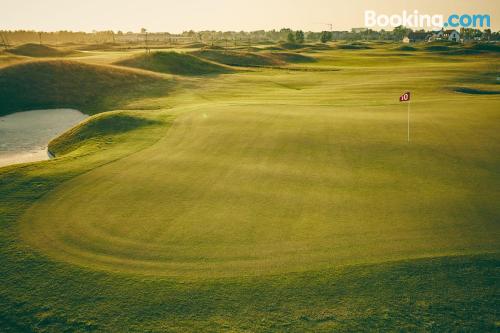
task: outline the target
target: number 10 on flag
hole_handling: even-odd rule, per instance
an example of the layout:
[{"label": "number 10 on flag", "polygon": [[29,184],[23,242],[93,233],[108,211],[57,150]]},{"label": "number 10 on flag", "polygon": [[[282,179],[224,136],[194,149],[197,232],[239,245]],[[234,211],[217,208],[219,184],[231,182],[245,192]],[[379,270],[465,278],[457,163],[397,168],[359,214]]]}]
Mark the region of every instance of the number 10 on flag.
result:
[{"label": "number 10 on flag", "polygon": [[406,92],[402,95],[399,97],[399,101],[402,102],[406,102],[408,103],[407,114],[407,138],[408,144],[410,141],[410,92],[408,92],[410,91]]}]

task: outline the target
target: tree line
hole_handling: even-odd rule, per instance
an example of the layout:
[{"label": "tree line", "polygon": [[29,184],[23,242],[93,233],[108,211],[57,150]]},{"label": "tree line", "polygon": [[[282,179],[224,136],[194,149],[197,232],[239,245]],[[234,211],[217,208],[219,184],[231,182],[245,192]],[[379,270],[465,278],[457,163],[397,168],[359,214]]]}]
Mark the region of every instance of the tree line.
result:
[{"label": "tree line", "polygon": [[[148,40],[152,43],[173,43],[181,41],[202,42],[208,44],[243,44],[248,45],[266,42],[286,42],[299,44],[306,42],[324,42],[342,40],[348,41],[365,40],[378,40],[399,41],[413,30],[404,27],[397,27],[390,31],[383,30],[377,31],[369,29],[358,29],[359,31],[324,31],[318,32],[295,30],[288,28],[277,30],[258,30],[249,32],[243,31],[186,31],[180,34],[173,34],[166,32],[148,32]],[[90,43],[94,44],[107,43],[120,43],[143,42],[146,33],[142,32],[104,31],[82,32],[66,31],[46,32],[27,30],[0,30],[0,44],[44,43],[49,44],[80,43]],[[476,29],[460,29],[461,36],[467,40],[472,39],[478,39],[494,41],[500,41],[500,32],[492,32],[489,28],[483,31]]]}]

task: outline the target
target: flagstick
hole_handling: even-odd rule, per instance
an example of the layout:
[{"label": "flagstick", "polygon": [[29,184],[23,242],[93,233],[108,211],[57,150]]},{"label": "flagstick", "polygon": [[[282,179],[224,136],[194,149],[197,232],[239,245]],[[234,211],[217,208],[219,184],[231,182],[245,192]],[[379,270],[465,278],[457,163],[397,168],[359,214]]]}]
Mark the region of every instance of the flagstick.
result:
[{"label": "flagstick", "polygon": [[407,139],[409,144],[410,142],[410,100],[408,103],[408,113],[407,111],[408,116],[407,119],[408,117],[407,124]]}]

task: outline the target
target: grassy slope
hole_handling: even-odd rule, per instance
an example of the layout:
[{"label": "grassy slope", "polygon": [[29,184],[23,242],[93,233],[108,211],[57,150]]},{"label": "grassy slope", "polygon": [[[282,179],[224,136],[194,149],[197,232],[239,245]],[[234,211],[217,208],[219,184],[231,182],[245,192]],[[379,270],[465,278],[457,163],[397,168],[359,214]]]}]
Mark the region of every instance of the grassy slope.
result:
[{"label": "grassy slope", "polygon": [[154,52],[150,54],[143,54],[137,55],[129,59],[122,60],[114,64],[124,66],[144,69],[157,72],[181,75],[195,76],[197,75],[216,74],[233,72],[232,70],[223,66],[203,60],[191,55],[173,52]]},{"label": "grassy slope", "polygon": [[8,52],[17,55],[32,57],[63,57],[77,53],[74,51],[62,50],[52,47],[46,45],[34,44],[30,43],[28,44],[24,44],[8,50]]},{"label": "grassy slope", "polygon": [[216,62],[228,65],[235,66],[266,66],[279,65],[284,63],[278,59],[272,57],[272,56],[255,53],[238,51],[216,50],[204,49],[202,50],[192,52],[192,54],[198,57],[207,59]]},{"label": "grassy slope", "polygon": [[6,53],[0,52],[0,68],[5,67],[21,62],[26,61],[26,57],[20,56],[16,56],[9,53]]},{"label": "grassy slope", "polygon": [[[364,266],[339,267],[339,263],[378,262],[391,259],[498,251],[498,153],[498,96],[461,95],[446,89],[460,77],[468,77],[488,69],[492,58],[476,58],[445,61],[423,55],[408,60],[386,61],[382,52],[379,56],[358,51],[335,51],[321,56],[317,67],[342,66],[343,71],[306,73],[274,71],[238,74],[205,82],[194,93],[193,89],[155,102],[177,106],[170,112],[180,114],[168,133],[153,125],[163,138],[150,148],[95,169],[94,159],[103,162],[123,150],[139,149],[129,143],[153,135],[150,130],[121,134],[124,141],[93,154],[82,146],[85,156],[79,159],[77,151],[55,161],[2,172],[0,275],[4,277],[0,295],[1,327],[59,331],[63,328],[85,331],[274,331],[449,330],[495,331],[498,320],[498,255],[415,260]],[[414,141],[409,148],[405,143],[405,108],[395,101],[403,86],[414,91]],[[58,262],[40,255],[18,238],[19,216],[33,202],[38,202],[23,219],[23,236]],[[181,275],[181,280],[140,274],[149,272]],[[63,220],[69,209],[76,211],[68,218],[72,225]],[[463,80],[463,84],[474,88],[479,83]],[[89,169],[94,169],[69,181],[65,181]],[[234,277],[212,279],[215,274]],[[63,185],[39,199],[63,181]],[[43,235],[55,237],[50,244]],[[62,247],[69,252],[57,253]]]},{"label": "grassy slope", "polygon": [[308,63],[317,61],[313,57],[301,54],[286,52],[276,52],[269,55],[273,57],[273,58],[278,59],[284,62],[295,63]]},{"label": "grassy slope", "polygon": [[110,144],[117,135],[128,132],[141,127],[157,125],[158,121],[139,116],[134,112],[124,113],[126,112],[107,112],[105,113],[96,115],[84,121],[50,142],[48,148],[51,153],[55,156],[64,155],[75,151],[79,155],[86,151],[92,151],[96,149],[102,149],[102,147]]},{"label": "grassy slope", "polygon": [[100,110],[120,106],[140,96],[164,94],[170,84],[166,79],[153,75],[140,72],[113,67],[92,65],[69,61],[53,60],[49,61],[31,61],[0,68],[0,116],[12,112],[40,108],[50,108],[65,107],[76,108],[87,113],[93,113]]}]

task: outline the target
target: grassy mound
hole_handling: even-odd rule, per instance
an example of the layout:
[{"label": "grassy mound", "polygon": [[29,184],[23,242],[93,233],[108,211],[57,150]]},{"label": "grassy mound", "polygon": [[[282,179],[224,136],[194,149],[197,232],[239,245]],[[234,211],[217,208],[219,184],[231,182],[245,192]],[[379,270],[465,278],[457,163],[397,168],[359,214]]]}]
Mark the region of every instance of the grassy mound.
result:
[{"label": "grassy mound", "polygon": [[470,49],[479,51],[496,52],[500,52],[500,45],[496,44],[480,43],[474,43],[470,48]]},{"label": "grassy mound", "polygon": [[292,50],[296,50],[304,48],[304,45],[292,43],[288,43],[289,42],[285,43],[281,43],[279,46],[283,49]]},{"label": "grassy mound", "polygon": [[19,56],[13,55],[9,53],[0,53],[0,68],[15,64],[15,63],[24,62],[26,61],[26,58]]},{"label": "grassy mound", "polygon": [[205,47],[206,49],[213,50],[223,50],[225,49],[221,46],[217,45],[209,45]]},{"label": "grassy mound", "polygon": [[234,51],[235,50],[241,51],[254,52],[258,52],[264,50],[264,49],[256,47],[241,46],[230,48]]},{"label": "grassy mound", "polygon": [[456,92],[467,94],[478,95],[496,95],[500,94],[500,91],[490,90],[486,90],[473,88],[463,87],[457,87],[452,89]]},{"label": "grassy mound", "polygon": [[272,57],[279,60],[280,61],[292,63],[307,63],[316,62],[316,59],[312,57],[303,55],[302,54],[294,53],[281,52],[277,53],[272,53],[271,56]]},{"label": "grassy mound", "polygon": [[231,70],[225,67],[204,60],[189,54],[185,54],[173,52],[154,52],[150,54],[141,54],[128,59],[127,59],[114,63],[118,65],[144,69],[157,72],[190,76],[226,73],[231,72]]},{"label": "grassy mound", "polygon": [[267,46],[269,47],[265,47],[261,50],[277,51],[280,51],[285,50],[281,47],[277,46]]},{"label": "grassy mound", "polygon": [[9,50],[8,51],[13,54],[31,57],[61,57],[76,53],[71,51],[62,50],[44,45],[30,43],[28,44],[24,44]]},{"label": "grassy mound", "polygon": [[426,51],[434,52],[438,52],[449,51],[450,49],[450,47],[445,45],[432,45],[425,48]]},{"label": "grassy mound", "polygon": [[91,65],[70,61],[52,60],[54,61],[36,61],[17,64],[0,69],[0,116],[17,111],[47,108],[75,108],[90,114],[110,109],[124,104],[140,96],[164,93],[169,81],[155,75],[150,75],[135,71],[106,66]]},{"label": "grassy mound", "polygon": [[145,118],[133,113],[115,112],[108,112],[102,114],[96,115],[90,118],[53,140],[49,144],[49,151],[56,156],[67,154],[87,144],[89,140],[92,140],[95,146],[99,147],[113,142],[113,137],[119,134],[126,132],[145,126],[156,124],[158,121]]},{"label": "grassy mound", "polygon": [[92,51],[99,51],[112,50],[116,47],[120,46],[120,44],[116,43],[109,42],[107,43],[89,44],[82,46],[81,46],[77,48],[81,50]]},{"label": "grassy mound", "polygon": [[316,44],[309,46],[310,49],[315,50],[320,50],[318,51],[324,50],[328,50],[332,49],[331,46],[330,46],[326,44],[320,43],[321,44]]},{"label": "grassy mound", "polygon": [[416,48],[408,45],[405,45],[398,47],[393,50],[400,51],[415,51],[418,49]]},{"label": "grassy mound", "polygon": [[226,51],[208,50],[204,50],[196,51],[192,53],[193,55],[216,62],[228,65],[235,66],[246,66],[250,67],[255,66],[269,66],[281,64],[282,63],[278,60],[268,56],[247,52]]},{"label": "grassy mound", "polygon": [[373,48],[365,44],[357,42],[352,42],[354,43],[346,44],[341,44],[337,45],[337,49],[357,50],[368,49],[369,49]]},{"label": "grassy mound", "polygon": [[426,48],[426,50],[431,51],[442,52],[442,54],[451,55],[474,55],[488,53],[495,53],[500,52],[500,46],[497,44],[479,43],[475,43],[468,45],[464,46],[454,43],[449,45],[443,44],[432,45]]},{"label": "grassy mound", "polygon": [[202,48],[207,46],[206,44],[199,42],[194,42],[192,43],[184,44],[179,48]]}]

